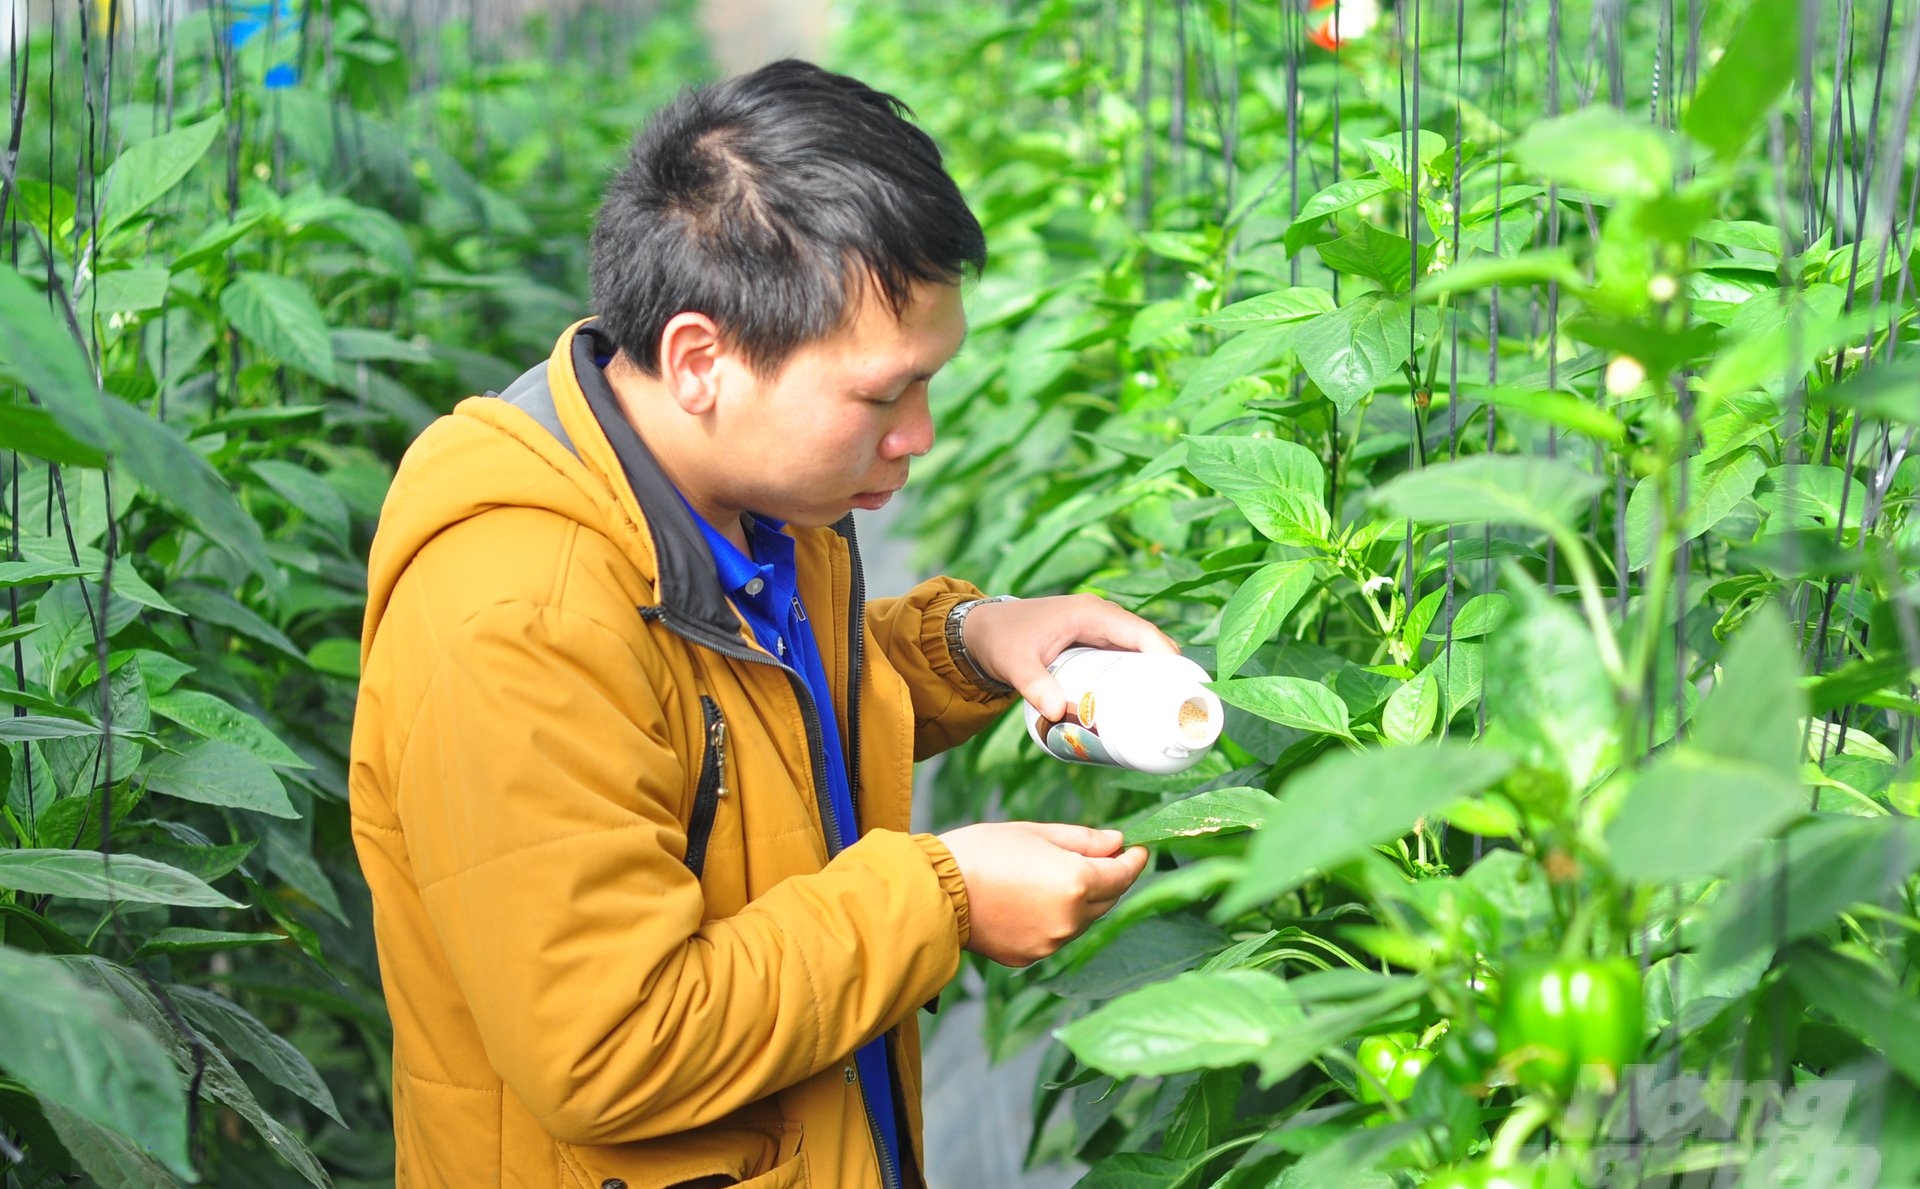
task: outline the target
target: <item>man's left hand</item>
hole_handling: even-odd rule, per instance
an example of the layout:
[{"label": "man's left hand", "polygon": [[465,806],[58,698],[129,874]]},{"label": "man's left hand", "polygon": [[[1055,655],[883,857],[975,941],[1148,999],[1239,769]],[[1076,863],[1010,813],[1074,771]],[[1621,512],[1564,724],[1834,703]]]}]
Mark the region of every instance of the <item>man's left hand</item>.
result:
[{"label": "man's left hand", "polygon": [[1069,703],[1065,691],[1047,668],[1066,649],[1076,646],[1147,653],[1178,654],[1178,645],[1150,622],[1096,595],[1081,594],[1024,599],[979,605],[970,611],[963,626],[966,648],[984,671],[1014,687],[1044,718],[1059,719]]}]

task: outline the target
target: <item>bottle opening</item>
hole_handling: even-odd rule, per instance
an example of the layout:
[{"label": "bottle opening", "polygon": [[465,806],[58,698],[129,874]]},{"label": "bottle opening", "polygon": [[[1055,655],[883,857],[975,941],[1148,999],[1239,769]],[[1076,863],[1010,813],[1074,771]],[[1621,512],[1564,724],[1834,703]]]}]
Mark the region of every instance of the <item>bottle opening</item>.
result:
[{"label": "bottle opening", "polygon": [[1219,727],[1214,721],[1213,709],[1208,700],[1198,696],[1188,698],[1181,703],[1178,710],[1177,733],[1182,744],[1190,749],[1206,748],[1218,737]]}]

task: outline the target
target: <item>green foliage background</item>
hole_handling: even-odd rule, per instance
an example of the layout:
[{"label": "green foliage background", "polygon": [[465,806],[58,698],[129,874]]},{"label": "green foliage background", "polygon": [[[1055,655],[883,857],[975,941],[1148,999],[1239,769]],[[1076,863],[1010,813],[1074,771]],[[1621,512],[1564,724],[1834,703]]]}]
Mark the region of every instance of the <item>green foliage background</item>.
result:
[{"label": "green foliage background", "polygon": [[[943,821],[990,813],[1118,824],[1157,852],[1143,886],[1077,944],[1030,972],[978,971],[993,1045],[1003,1054],[1050,1035],[1029,1156],[1089,1161],[1088,1186],[1638,1184],[1916,1183],[1915,938],[1916,492],[1920,380],[1914,330],[1915,14],[1904,5],[1404,3],[1334,54],[1309,39],[1329,9],[1210,0],[1149,6],[1062,2],[1027,11],[984,5],[917,6],[912,39],[889,38],[894,11],[868,4],[849,35],[937,130],[988,226],[994,260],[971,300],[972,338],[938,398],[945,437],[918,471],[913,533],[927,561],[1019,594],[1093,589],[1162,623],[1213,671],[1230,712],[1225,739],[1205,765],[1171,779],[1054,764],[1010,720],[939,773]],[[1541,1076],[1520,1004],[1540,967],[1597,971],[1624,958],[1645,983],[1630,1043],[1642,1074],[1598,1068],[1576,1087]],[[1383,1033],[1438,1051],[1412,1088],[1389,1095],[1355,1059],[1363,1039]],[[1819,1086],[1852,1102],[1808,1119]],[[1574,1018],[1594,1049],[1611,1022]]]},{"label": "green foliage background", "polygon": [[[988,230],[993,262],[968,295],[971,342],[935,390],[943,438],[916,471],[911,530],[928,563],[1017,594],[1094,589],[1160,622],[1217,676],[1229,730],[1206,765],[1167,779],[1042,760],[1012,718],[940,770],[937,812],[1117,823],[1157,853],[1144,885],[1078,943],[1029,972],[983,966],[951,993],[981,995],[997,1052],[1050,1037],[1029,1157],[1085,1160],[1098,1187],[1668,1182],[1683,1168],[1736,1183],[1819,1182],[1869,1154],[1880,1185],[1920,1184],[1920,1005],[1915,999],[1920,609],[1913,211],[1920,31],[1910,4],[1409,2],[1332,53],[1309,39],[1330,10],[1229,0],[867,3],[848,8],[837,63],[906,98],[941,143]],[[0,870],[0,1169],[16,1185],[391,1184],[386,1026],[343,798],[366,545],[398,452],[438,410],[516,375],[582,307],[584,235],[602,177],[650,106],[706,71],[685,13],[548,17],[513,44],[487,45],[466,26],[392,31],[351,0],[226,7],[108,39],[75,11],[17,46],[0,309],[7,667]],[[1540,1076],[1516,1010],[1528,970],[1620,959],[1644,981],[1632,1042],[1654,1081],[1600,1069],[1578,1083]],[[1368,1037],[1405,1033],[1440,1059],[1395,1094],[1360,1061]],[[1794,1093],[1845,1084],[1853,1107],[1821,1115]],[[1649,1128],[1651,1102],[1691,1107],[1682,1123]]]},{"label": "green foliage background", "polygon": [[539,357],[585,304],[585,237],[603,180],[647,110],[710,70],[688,15],[592,10],[542,19],[513,44],[485,45],[464,25],[398,28],[351,0],[318,5],[223,5],[109,39],[95,26],[106,9],[61,7],[56,28],[28,28],[15,52],[13,150],[3,209],[16,268],[0,270],[0,434],[6,554],[0,782],[0,1173],[9,1189],[75,1183],[117,1187],[393,1184],[389,1050],[365,892],[347,831],[346,768],[368,545],[394,464],[412,435],[461,396],[501,386]]}]

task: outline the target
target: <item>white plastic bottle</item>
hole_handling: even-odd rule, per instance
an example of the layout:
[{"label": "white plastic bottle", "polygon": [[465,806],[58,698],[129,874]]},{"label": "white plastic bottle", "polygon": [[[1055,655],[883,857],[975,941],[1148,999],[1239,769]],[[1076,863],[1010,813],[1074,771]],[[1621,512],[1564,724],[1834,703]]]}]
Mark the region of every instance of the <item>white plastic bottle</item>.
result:
[{"label": "white plastic bottle", "polygon": [[1029,734],[1044,750],[1064,761],[1120,767],[1155,774],[1174,774],[1198,764],[1219,736],[1225,715],[1219,698],[1204,686],[1209,676],[1201,666],[1183,656],[1077,648],[1064,651],[1049,668],[1066,690],[1070,705],[1063,720],[1043,721],[1030,704],[1025,710]]}]

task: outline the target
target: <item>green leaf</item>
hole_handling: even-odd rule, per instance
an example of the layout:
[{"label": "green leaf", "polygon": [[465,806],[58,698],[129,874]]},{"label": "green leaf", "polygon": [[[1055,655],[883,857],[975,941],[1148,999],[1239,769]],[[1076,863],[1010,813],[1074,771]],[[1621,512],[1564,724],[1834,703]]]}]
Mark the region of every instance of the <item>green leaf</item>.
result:
[{"label": "green leaf", "polygon": [[1299,602],[1316,582],[1313,563],[1303,560],[1270,563],[1247,578],[1223,608],[1217,646],[1217,676],[1231,678],[1256,650],[1270,640]]},{"label": "green leaf", "polygon": [[1420,303],[1435,300],[1442,294],[1476,290],[1504,285],[1558,282],[1566,289],[1578,289],[1584,286],[1584,279],[1573,263],[1571,253],[1565,249],[1542,249],[1509,256],[1481,256],[1458,261],[1433,274],[1423,277],[1415,290],[1415,300]]},{"label": "green leaf", "polygon": [[15,450],[23,454],[67,465],[98,469],[106,466],[105,452],[69,432],[49,413],[43,409],[21,404],[0,404],[0,449]]},{"label": "green leaf", "polygon": [[1417,820],[1496,782],[1514,763],[1509,756],[1487,747],[1446,742],[1333,754],[1292,777],[1281,790],[1279,805],[1251,844],[1241,877],[1216,908],[1215,919],[1226,919],[1293,889],[1316,871],[1324,871],[1360,856],[1371,847],[1409,832]]},{"label": "green leaf", "polygon": [[1457,609],[1446,634],[1455,640],[1471,639],[1487,635],[1507,620],[1511,612],[1511,601],[1506,595],[1495,592],[1471,597]]},{"label": "green leaf", "polygon": [[1413,311],[1404,298],[1387,298],[1370,293],[1303,325],[1296,334],[1294,348],[1306,373],[1343,415],[1387,378],[1398,374],[1402,364],[1440,327],[1437,313],[1429,308]]},{"label": "green leaf", "polygon": [[1461,388],[1463,395],[1495,407],[1547,422],[1605,443],[1618,445],[1626,441],[1626,429],[1618,418],[1593,401],[1566,393],[1509,385],[1486,386],[1463,381]]},{"label": "green leaf", "polygon": [[345,637],[334,637],[317,642],[305,658],[317,672],[357,680],[360,672],[360,641]]},{"label": "green leaf", "polygon": [[1916,1003],[1912,994],[1876,966],[1819,945],[1803,944],[1793,947],[1783,961],[1795,989],[1810,1003],[1828,1012],[1843,1025],[1876,1047],[1910,1083],[1920,1084],[1920,1003]]},{"label": "green leaf", "polygon": [[1818,678],[1803,677],[1801,683],[1807,693],[1810,711],[1816,715],[1823,715],[1847,705],[1859,702],[1871,695],[1906,685],[1914,666],[1903,652],[1890,652],[1878,656],[1852,661]]},{"label": "green leaf", "polygon": [[386,211],[357,203],[350,203],[331,210],[324,221],[347,236],[364,252],[377,267],[390,269],[409,280],[413,277],[416,265],[413,249],[405,226]]},{"label": "green leaf", "polygon": [[112,162],[101,184],[101,205],[98,237],[102,240],[145,210],[175,187],[205,154],[223,125],[223,117],[218,114],[197,124],[186,126],[130,147]]},{"label": "green leaf", "polygon": [[1363,223],[1347,235],[1315,245],[1322,263],[1332,271],[1373,280],[1389,293],[1402,293],[1412,288],[1414,264],[1414,247],[1406,237],[1379,229],[1368,223]]},{"label": "green leaf", "polygon": [[1395,189],[1388,181],[1377,178],[1360,178],[1336,182],[1315,193],[1305,202],[1284,236],[1283,243],[1289,255],[1297,254],[1326,216],[1351,208]]},{"label": "green leaf", "polygon": [[1831,817],[1812,821],[1786,835],[1783,854],[1763,854],[1750,875],[1719,895],[1700,930],[1706,937],[1701,960],[1710,968],[1729,968],[1760,951],[1773,949],[1828,927],[1841,913],[1859,902],[1878,903],[1920,868],[1920,822],[1910,818]]},{"label": "green leaf", "polygon": [[168,927],[157,931],[140,944],[134,955],[135,961],[162,955],[222,951],[287,940],[285,934],[231,932],[184,927]]},{"label": "green leaf", "polygon": [[1181,389],[1179,399],[1184,402],[1204,400],[1245,376],[1255,375],[1274,366],[1292,349],[1294,330],[1292,323],[1259,326],[1238,335],[1219,347],[1191,372]]},{"label": "green leaf", "polygon": [[1440,704],[1440,691],[1430,668],[1404,683],[1390,695],[1382,711],[1381,732],[1390,742],[1405,746],[1419,743],[1431,733],[1435,725]]},{"label": "green leaf", "polygon": [[1301,286],[1261,294],[1232,304],[1211,315],[1198,320],[1204,325],[1229,330],[1236,330],[1301,321],[1336,309],[1331,297],[1324,289]]},{"label": "green leaf", "polygon": [[1527,750],[1521,757],[1537,767],[1558,769],[1573,790],[1585,790],[1614,746],[1616,708],[1612,684],[1585,621],[1564,603],[1550,597],[1515,568],[1512,573],[1521,613],[1494,634],[1485,671],[1486,699],[1491,716]]},{"label": "green leaf", "polygon": [[258,523],[241,507],[223,478],[172,428],[121,400],[106,401],[107,419],[112,429],[120,460],[149,491],[184,514],[194,526],[244,564],[273,583],[278,581],[278,573],[268,555]]},{"label": "green leaf", "polygon": [[1304,446],[1270,437],[1188,437],[1187,468],[1196,478],[1234,501],[1258,531],[1281,543],[1308,545],[1323,543],[1332,525],[1322,501],[1326,475],[1318,457]]},{"label": "green leaf", "polygon": [[1376,491],[1371,501],[1377,510],[1421,523],[1509,523],[1529,525],[1550,532],[1567,534],[1603,485],[1600,478],[1563,461],[1529,456],[1476,455],[1443,462],[1401,475]]},{"label": "green leaf", "polygon": [[193,618],[232,630],[277,650],[294,659],[305,659],[302,651],[281,631],[226,593],[198,583],[182,582],[169,587],[169,595]]},{"label": "green leaf", "polygon": [[0,718],[0,742],[14,743],[27,741],[86,737],[100,735],[100,725],[94,722],[45,716],[30,715],[26,716]]},{"label": "green leaf", "polygon": [[149,763],[143,776],[152,792],[205,804],[250,810],[290,820],[301,816],[288,800],[283,784],[265,760],[240,745],[218,739],[209,739],[193,744],[179,754],[161,755]]},{"label": "green leaf", "polygon": [[231,1052],[261,1072],[268,1080],[311,1104],[345,1127],[331,1091],[310,1061],[295,1047],[236,1004],[212,992],[197,987],[175,984],[168,989],[169,995],[190,1020],[219,1039]]},{"label": "green leaf", "polygon": [[330,1189],[331,1180],[305,1145],[261,1107],[253,1092],[219,1047],[204,1043],[196,1054],[187,1042],[198,1034],[179,1015],[164,1008],[147,984],[125,968],[91,955],[66,959],[70,969],[116,997],[132,1018],[169,1045],[176,1069],[200,1075],[201,1096],[231,1108],[253,1127],[275,1153],[318,1189]]},{"label": "green leaf", "polygon": [[215,695],[193,690],[175,690],[149,698],[152,711],[180,724],[203,738],[221,740],[238,745],[270,764],[285,768],[308,769],[313,766],[293,751],[260,720]]},{"label": "green leaf", "polygon": [[257,271],[244,271],[221,293],[220,308],[242,335],[273,359],[288,364],[329,385],[336,382],[332,344],[325,318],[308,288],[291,278]]},{"label": "green leaf", "polygon": [[106,449],[114,439],[107,420],[106,407],[110,402],[102,396],[91,366],[63,322],[49,309],[48,298],[12,268],[0,268],[0,371],[24,384],[66,433],[92,449]]},{"label": "green leaf", "polygon": [[1682,124],[1686,131],[1731,166],[1774,103],[1795,75],[1801,32],[1801,10],[1796,0],[1751,0],[1720,58],[1697,88]]},{"label": "green leaf", "polygon": [[1074,1184],[1073,1189],[1177,1189],[1187,1181],[1197,1169],[1192,1160],[1144,1152],[1121,1152],[1102,1157]]},{"label": "green leaf", "polygon": [[1175,838],[1231,833],[1260,828],[1277,802],[1270,794],[1255,788],[1238,786],[1205,791],[1164,806],[1126,831],[1125,846],[1160,843]]},{"label": "green leaf", "polygon": [[1418,664],[1422,643],[1425,639],[1434,619],[1442,609],[1447,595],[1447,587],[1435,590],[1424,596],[1412,607],[1402,628],[1402,642],[1411,658],[1410,663]]},{"label": "green leaf", "polygon": [[1905,359],[1889,363],[1877,363],[1855,372],[1842,382],[1813,392],[1811,398],[1818,402],[1854,409],[1865,415],[1879,417],[1911,426],[1920,426],[1920,359]]},{"label": "green leaf", "polygon": [[1304,1017],[1298,1003],[1282,981],[1267,973],[1244,971],[1192,972],[1134,991],[1054,1033],[1081,1062],[1118,1076],[1154,1076],[1206,1068],[1220,1068],[1247,1063]]},{"label": "green leaf", "polygon": [[1606,105],[1597,105],[1569,115],[1537,122],[1513,145],[1513,153],[1525,169],[1560,184],[1627,198],[1650,199],[1670,189],[1674,174],[1673,137],[1643,120],[1636,120]]},{"label": "green leaf", "polygon": [[10,899],[0,901],[0,927],[8,930],[16,943],[30,942],[34,950],[57,955],[87,952],[86,944],[46,917]]},{"label": "green leaf", "polygon": [[[99,1189],[177,1189],[181,1182],[140,1144],[57,1103],[42,1100],[40,1105],[58,1141]],[[178,1170],[183,1178],[194,1179],[190,1163],[182,1163]]]},{"label": "green leaf", "polygon": [[[1222,930],[1193,914],[1177,913],[1141,921],[1135,927],[1102,937],[1104,944],[1078,965],[1047,980],[1045,985],[1051,993],[1070,998],[1106,1000],[1178,974],[1225,947],[1229,939]],[[1088,947],[1086,941],[1072,947],[1075,958]]]},{"label": "green leaf", "polygon": [[1768,604],[1749,615],[1725,652],[1714,687],[1692,724],[1690,744],[1702,752],[1739,762],[1753,762],[1795,783],[1799,781],[1806,696],[1800,687],[1800,668],[1794,634],[1777,607]]},{"label": "green leaf", "polygon": [[70,578],[87,577],[97,577],[99,570],[90,566],[78,566],[35,561],[0,562],[0,589],[57,581]]},{"label": "green leaf", "polygon": [[1755,499],[1768,514],[1768,533],[1800,529],[1817,528],[1831,531],[1837,528],[1856,528],[1860,525],[1868,495],[1864,484],[1838,467],[1806,464],[1792,464],[1769,469]]},{"label": "green leaf", "polygon": [[1204,266],[1210,262],[1215,250],[1212,236],[1191,232],[1146,231],[1140,235],[1142,244],[1148,251],[1157,256],[1178,262]]},{"label": "green leaf", "polygon": [[1846,309],[1844,291],[1837,285],[1815,284],[1802,291],[1752,298],[1739,307],[1726,328],[1733,345],[1719,348],[1696,386],[1703,410],[1710,412],[1722,403],[1755,389],[1771,392],[1783,400],[1786,390],[1810,377],[1817,360],[1869,333],[1888,319],[1886,306]]},{"label": "green leaf", "polygon": [[1366,1029],[1375,1022],[1425,994],[1427,985],[1419,978],[1392,979],[1386,989],[1348,1003],[1322,1008],[1305,1017],[1297,1026],[1274,1037],[1257,1058],[1261,1071],[1260,1084],[1267,1088],[1298,1071],[1323,1053]]},{"label": "green leaf", "polygon": [[110,860],[97,850],[32,849],[0,852],[0,888],[39,894],[94,900],[112,900],[197,907],[244,907],[185,871],[132,854],[114,854]]},{"label": "green leaf", "polygon": [[[1686,512],[1679,543],[1693,540],[1713,528],[1750,495],[1767,468],[1764,459],[1756,452],[1748,450],[1712,464],[1698,456],[1688,460],[1685,499]],[[1659,482],[1651,476],[1638,482],[1630,495],[1625,519],[1629,568],[1637,571],[1650,563],[1657,542],[1653,515],[1659,503]]]},{"label": "green leaf", "polygon": [[1807,810],[1810,800],[1800,777],[1805,696],[1800,687],[1797,651],[1781,613],[1769,605],[1751,614],[1728,648],[1712,693],[1695,716],[1689,740],[1642,770],[1606,834],[1616,870],[1629,877],[1658,882],[1726,874],[1762,840]]},{"label": "green leaf", "polygon": [[388,330],[355,327],[351,328],[336,328],[330,331],[330,339],[335,358],[340,361],[386,361],[429,366],[435,361],[432,353],[425,347],[411,340],[401,338]]},{"label": "green leaf", "polygon": [[[1806,811],[1810,800],[1799,782],[1758,764],[1733,760],[1684,744],[1658,758],[1640,772],[1605,835],[1614,868],[1623,877],[1649,883],[1666,883],[1725,875],[1748,857],[1760,842]],[[1797,747],[1800,734],[1795,730],[1789,740]]]},{"label": "green leaf", "polygon": [[1784,245],[1780,229],[1770,224],[1746,220],[1707,220],[1695,231],[1695,238],[1705,242],[1748,250],[1777,258],[1783,254]]},{"label": "green leaf", "polygon": [[[1394,190],[1407,191],[1412,171],[1408,166],[1402,135],[1363,140],[1363,147],[1378,170]],[[1429,166],[1449,148],[1445,139],[1437,133],[1420,128],[1417,132],[1415,152],[1422,166]]]},{"label": "green leaf", "polygon": [[253,471],[279,496],[312,520],[337,541],[344,544],[348,541],[350,526],[349,513],[345,502],[323,477],[306,468],[280,460],[265,460],[252,464]]},{"label": "green leaf", "polygon": [[1318,682],[1295,677],[1273,676],[1211,682],[1209,686],[1222,700],[1267,720],[1300,730],[1334,736],[1353,742],[1347,705],[1331,690]]},{"label": "green leaf", "polygon": [[103,316],[156,309],[165,302],[171,277],[165,268],[136,268],[101,273],[89,288],[76,298],[76,304],[82,316]]},{"label": "green leaf", "polygon": [[271,211],[258,207],[244,207],[230,219],[214,222],[168,262],[171,272],[178,273],[201,263],[222,258],[226,252],[272,216]]}]

